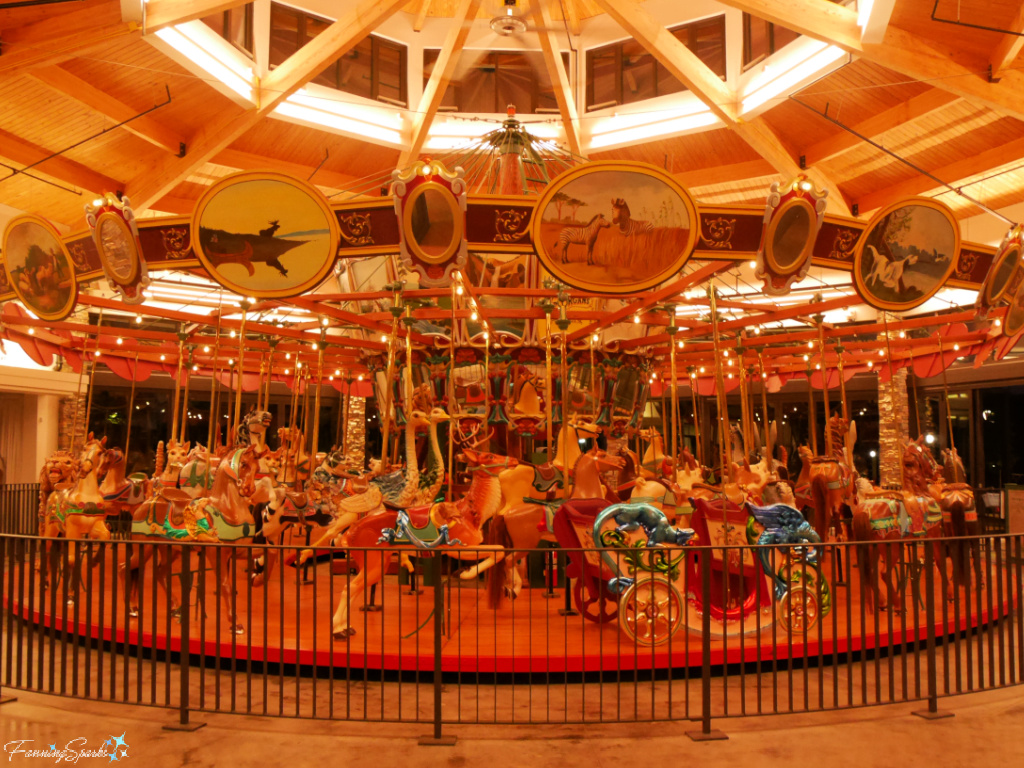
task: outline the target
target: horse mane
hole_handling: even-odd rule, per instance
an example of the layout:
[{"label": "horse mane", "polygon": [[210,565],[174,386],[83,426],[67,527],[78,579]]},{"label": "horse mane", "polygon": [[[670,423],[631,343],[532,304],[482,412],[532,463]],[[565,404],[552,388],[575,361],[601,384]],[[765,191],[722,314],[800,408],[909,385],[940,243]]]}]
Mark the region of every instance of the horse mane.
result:
[{"label": "horse mane", "polygon": [[603,218],[605,214],[601,213],[597,213],[588,221],[585,227],[588,227],[593,224],[595,220],[599,218]]}]

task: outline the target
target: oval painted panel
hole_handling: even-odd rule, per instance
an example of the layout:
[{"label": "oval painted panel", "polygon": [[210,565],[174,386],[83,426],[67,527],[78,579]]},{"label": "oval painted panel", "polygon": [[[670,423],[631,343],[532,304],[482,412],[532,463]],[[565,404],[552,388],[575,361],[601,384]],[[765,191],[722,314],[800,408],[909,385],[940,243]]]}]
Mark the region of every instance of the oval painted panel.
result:
[{"label": "oval painted panel", "polygon": [[1024,281],[1021,281],[1006,313],[1003,323],[1003,333],[1004,337],[1011,337],[1024,330]]},{"label": "oval painted panel", "polygon": [[246,296],[269,298],[295,296],[312,289],[327,276],[335,260],[339,236],[336,216],[320,192],[304,182],[286,175],[269,172],[245,172],[224,178],[205,193],[197,205],[192,222],[192,241],[196,254],[213,279],[231,291]]},{"label": "oval painted panel", "polygon": [[941,288],[955,268],[960,246],[960,233],[956,220],[948,207],[930,198],[912,198],[882,209],[870,221],[858,243],[854,258],[853,275],[857,291],[866,302],[875,308],[898,311],[907,310],[921,305]]},{"label": "oval painted panel", "polygon": [[27,215],[13,218],[5,229],[2,243],[6,278],[11,288],[27,309],[40,318],[52,321],[62,320],[70,314],[77,302],[77,285],[73,263],[65,246],[55,229],[44,220],[35,216]]},{"label": "oval painted panel", "polygon": [[583,290],[619,294],[630,293],[657,285],[675,275],[688,260],[696,239],[697,208],[688,192],[669,175],[657,167],[641,163],[615,162],[594,162],[566,171],[551,182],[534,211],[531,228],[534,246],[543,265],[559,280]]}]

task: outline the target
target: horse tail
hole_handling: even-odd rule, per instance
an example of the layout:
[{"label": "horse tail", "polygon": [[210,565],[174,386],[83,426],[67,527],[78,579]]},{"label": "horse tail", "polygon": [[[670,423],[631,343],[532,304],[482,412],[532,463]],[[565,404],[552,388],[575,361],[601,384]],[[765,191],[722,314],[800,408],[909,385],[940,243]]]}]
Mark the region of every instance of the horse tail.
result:
[{"label": "horse tail", "polygon": [[[506,563],[502,561],[496,563],[487,571],[486,586],[489,607],[496,610],[502,602],[506,571]],[[511,548],[512,542],[503,515],[497,515],[491,519],[485,541],[485,545],[499,545],[507,550]],[[506,552],[506,559],[511,556],[511,552]]]},{"label": "horse tail", "polygon": [[823,542],[827,541],[829,516],[828,501],[828,482],[823,474],[817,474],[811,479],[810,490],[811,503],[814,513],[815,527]]},{"label": "horse tail", "polygon": [[859,505],[854,505],[853,512],[851,530],[853,540],[857,542],[856,548],[858,565],[860,572],[862,585],[872,585],[877,583],[877,559],[872,557],[871,549],[868,545],[872,536],[872,531],[869,514]]}]

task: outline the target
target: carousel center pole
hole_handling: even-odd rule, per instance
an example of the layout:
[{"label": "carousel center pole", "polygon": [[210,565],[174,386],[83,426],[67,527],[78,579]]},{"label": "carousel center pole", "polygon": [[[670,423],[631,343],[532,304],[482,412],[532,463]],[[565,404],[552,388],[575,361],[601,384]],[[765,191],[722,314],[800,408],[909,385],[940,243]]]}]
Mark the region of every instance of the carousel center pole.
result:
[{"label": "carousel center pole", "polygon": [[[885,332],[886,352],[887,361],[890,379],[890,396],[892,400],[894,412],[898,401],[895,380],[895,373],[892,362],[891,341],[888,320],[888,314],[883,311],[883,320]],[[905,487],[906,483],[902,459],[899,463],[901,479],[901,487]],[[940,343],[940,355],[941,353],[941,341]]]},{"label": "carousel center pole", "polygon": [[326,331],[322,329],[320,342],[318,346],[318,360],[317,383],[315,398],[312,439],[311,442],[312,449],[310,453],[311,469],[316,464],[316,460],[319,444],[319,438],[321,398],[323,381],[323,368],[326,343],[325,344]]}]

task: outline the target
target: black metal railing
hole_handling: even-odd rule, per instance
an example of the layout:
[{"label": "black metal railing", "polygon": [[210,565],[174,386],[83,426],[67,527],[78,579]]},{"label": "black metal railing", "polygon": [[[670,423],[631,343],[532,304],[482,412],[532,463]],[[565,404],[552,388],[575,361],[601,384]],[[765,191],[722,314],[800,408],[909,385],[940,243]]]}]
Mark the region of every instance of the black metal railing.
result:
[{"label": "black metal railing", "polygon": [[[917,701],[934,714],[942,697],[1018,684],[1024,671],[1024,622],[1020,609],[1024,572],[1020,535],[821,546],[816,554],[789,545],[665,548],[653,559],[647,549],[528,551],[542,563],[542,582],[491,608],[488,581],[459,574],[494,550],[431,551],[396,546],[319,551],[303,566],[295,565],[303,547],[119,541],[72,541],[3,534],[0,538],[0,596],[3,602],[0,682],[5,688],[176,709],[182,723],[203,712],[433,724],[435,737],[461,723],[586,723],[693,719],[702,723],[697,736],[713,736],[713,721],[744,715],[819,711]],[[873,598],[871,570],[887,565],[892,589]],[[493,571],[512,587],[515,570],[500,563]],[[384,573],[378,585],[369,586],[364,574]],[[777,579],[767,579],[760,553]],[[411,574],[397,555],[410,556]]]},{"label": "black metal railing", "polygon": [[40,487],[38,483],[31,484],[8,484],[0,485],[0,533],[9,534],[32,535],[39,533],[38,516]]}]

